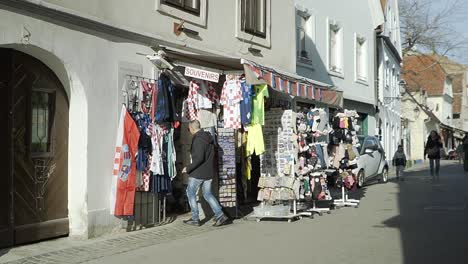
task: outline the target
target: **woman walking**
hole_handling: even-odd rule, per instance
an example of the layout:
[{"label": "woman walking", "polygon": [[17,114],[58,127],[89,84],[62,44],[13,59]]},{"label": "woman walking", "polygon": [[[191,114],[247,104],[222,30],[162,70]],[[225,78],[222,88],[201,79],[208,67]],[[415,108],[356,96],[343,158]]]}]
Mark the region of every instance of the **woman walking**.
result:
[{"label": "woman walking", "polygon": [[464,169],[466,171],[468,171],[468,133],[466,133],[464,138],[462,140],[462,144],[461,142],[462,148],[462,153]]},{"label": "woman walking", "polygon": [[424,157],[428,157],[430,161],[430,173],[434,180],[435,177],[439,178],[440,162],[441,157],[440,152],[440,151],[443,146],[442,141],[441,143],[441,138],[435,130],[432,130],[427,140],[427,142],[424,151]]}]

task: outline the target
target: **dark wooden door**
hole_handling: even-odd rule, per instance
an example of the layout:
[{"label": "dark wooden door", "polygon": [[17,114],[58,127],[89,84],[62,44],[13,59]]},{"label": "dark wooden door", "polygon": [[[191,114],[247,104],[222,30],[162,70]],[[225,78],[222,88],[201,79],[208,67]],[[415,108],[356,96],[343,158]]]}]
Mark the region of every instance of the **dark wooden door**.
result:
[{"label": "dark wooden door", "polygon": [[12,159],[10,159],[13,150],[11,143],[12,138],[10,132],[11,128],[9,110],[10,101],[11,97],[10,90],[8,85],[11,74],[11,57],[9,53],[1,52],[0,50],[0,92],[2,96],[0,96],[0,144],[1,148],[0,157],[0,168],[3,168],[0,172],[0,243],[0,247],[5,247],[13,245],[14,241],[13,212],[12,195],[13,197],[12,174]]},{"label": "dark wooden door", "polygon": [[9,155],[11,184],[10,189],[11,196],[10,231],[13,226],[13,244],[19,244],[66,235],[68,234],[68,109],[68,100],[63,88],[54,73],[42,63],[29,55],[8,49],[2,49],[0,53],[8,55],[2,55],[10,58],[10,73],[7,88],[10,94],[9,107],[9,130],[11,151]]}]

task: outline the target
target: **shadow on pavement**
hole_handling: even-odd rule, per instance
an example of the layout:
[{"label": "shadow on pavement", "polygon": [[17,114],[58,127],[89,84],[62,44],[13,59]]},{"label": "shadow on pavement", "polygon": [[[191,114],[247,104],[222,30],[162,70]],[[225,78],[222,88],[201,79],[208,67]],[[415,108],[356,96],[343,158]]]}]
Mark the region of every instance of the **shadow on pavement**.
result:
[{"label": "shadow on pavement", "polygon": [[468,200],[468,174],[464,173],[462,165],[447,161],[442,161],[439,180],[432,180],[427,167],[405,172],[405,182],[398,182],[399,186],[398,202],[400,214],[383,222],[386,227],[399,229],[401,237],[404,264],[420,264],[437,263],[464,264],[468,263],[468,212],[467,208]]},{"label": "shadow on pavement", "polygon": [[9,249],[7,248],[5,249],[0,249],[0,260],[2,256],[7,254],[9,251]]}]

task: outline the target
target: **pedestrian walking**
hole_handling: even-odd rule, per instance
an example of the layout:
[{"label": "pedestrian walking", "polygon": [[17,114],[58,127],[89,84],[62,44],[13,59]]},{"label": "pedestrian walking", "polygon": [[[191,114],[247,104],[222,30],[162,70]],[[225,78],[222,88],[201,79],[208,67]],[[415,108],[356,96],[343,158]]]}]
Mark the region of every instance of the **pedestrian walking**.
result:
[{"label": "pedestrian walking", "polygon": [[181,172],[189,174],[187,190],[187,195],[192,215],[191,219],[185,220],[184,223],[196,226],[200,226],[199,211],[196,197],[201,185],[204,198],[214,212],[216,222],[215,222],[214,226],[220,226],[224,224],[228,221],[228,217],[223,212],[219,203],[212,193],[212,181],[215,174],[215,149],[214,140],[211,134],[202,130],[198,120],[194,120],[189,123],[189,131],[193,136],[191,149],[192,163]]},{"label": "pedestrian walking", "polygon": [[463,158],[463,162],[464,170],[467,171],[468,171],[468,133],[466,133],[464,138],[462,140]]},{"label": "pedestrian walking", "polygon": [[[463,139],[458,145],[455,151],[460,164],[461,164],[463,160],[464,162],[464,141]],[[467,137],[466,134],[464,139]]]},{"label": "pedestrian walking", "polygon": [[441,138],[438,133],[434,130],[433,129],[428,137],[424,151],[424,158],[428,157],[430,161],[430,171],[431,175],[435,180],[435,177],[439,178],[440,164],[441,155],[440,153],[443,146],[442,141],[441,143]]},{"label": "pedestrian walking", "polygon": [[397,180],[405,181],[404,180],[403,175],[406,165],[406,156],[404,152],[403,147],[402,145],[399,145],[397,150],[394,155],[392,162],[393,166],[397,167],[396,168],[396,174]]}]

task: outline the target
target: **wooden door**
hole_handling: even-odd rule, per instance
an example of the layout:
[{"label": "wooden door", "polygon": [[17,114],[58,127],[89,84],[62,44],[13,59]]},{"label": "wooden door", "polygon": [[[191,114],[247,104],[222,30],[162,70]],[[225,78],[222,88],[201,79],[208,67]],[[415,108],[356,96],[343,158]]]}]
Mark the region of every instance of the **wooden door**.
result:
[{"label": "wooden door", "polygon": [[10,57],[11,73],[9,77],[8,88],[10,93],[9,114],[10,126],[9,130],[12,153],[7,157],[10,162],[12,212],[10,212],[14,235],[14,244],[19,244],[66,235],[68,234],[68,124],[68,100],[63,88],[54,73],[42,63],[36,59],[26,54],[11,50],[2,49],[0,53]]}]

